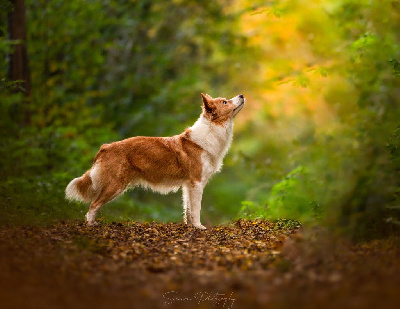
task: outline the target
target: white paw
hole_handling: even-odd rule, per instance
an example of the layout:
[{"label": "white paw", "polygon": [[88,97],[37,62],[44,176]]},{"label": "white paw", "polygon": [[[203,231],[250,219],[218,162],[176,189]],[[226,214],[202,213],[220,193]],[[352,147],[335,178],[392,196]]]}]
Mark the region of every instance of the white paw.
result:
[{"label": "white paw", "polygon": [[200,224],[196,225],[193,225],[194,227],[200,229],[205,230],[206,228],[206,227]]},{"label": "white paw", "polygon": [[94,226],[98,225],[98,221],[97,223],[94,218],[93,219],[93,215],[92,217],[89,212],[85,215],[86,222],[88,226]]},{"label": "white paw", "polygon": [[99,223],[95,221],[86,221],[88,227],[89,226],[97,226]]},{"label": "white paw", "polygon": [[191,221],[189,220],[183,220],[183,224],[186,225],[190,225],[188,226],[192,225]]}]

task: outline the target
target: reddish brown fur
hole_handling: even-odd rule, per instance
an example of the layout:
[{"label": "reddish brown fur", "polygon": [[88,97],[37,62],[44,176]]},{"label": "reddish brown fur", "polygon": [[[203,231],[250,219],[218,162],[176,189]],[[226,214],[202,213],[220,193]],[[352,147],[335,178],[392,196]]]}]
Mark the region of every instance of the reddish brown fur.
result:
[{"label": "reddish brown fur", "polygon": [[185,180],[200,181],[202,172],[200,154],[201,156],[202,149],[188,138],[188,131],[179,135],[171,137],[145,137],[141,136],[129,138],[121,141],[103,145],[95,158],[95,164],[100,163],[103,173],[127,185],[131,182],[140,179],[156,184],[171,181],[181,181]]},{"label": "reddish brown fur", "polygon": [[[92,202],[90,209],[96,209],[117,196],[126,189],[128,185],[140,183],[140,179],[152,184],[175,183],[181,183],[185,181],[192,183],[200,181],[202,174],[201,156],[202,148],[189,139],[189,129],[183,133],[179,135],[171,137],[144,137],[142,136],[129,138],[121,141],[103,145],[97,154],[94,161],[94,166],[100,164],[100,184],[101,188],[97,199]],[[83,182],[79,186],[83,186]]]},{"label": "reddish brown fur", "polygon": [[83,175],[77,183],[77,188],[79,192],[85,199],[89,201],[93,199],[95,194],[92,189],[92,181],[90,175],[90,170]]},{"label": "reddish brown fur", "polygon": [[[207,94],[201,94],[203,99],[203,116],[207,118],[217,125],[222,125],[229,119],[233,116],[235,109],[234,105],[232,104],[232,100],[228,100],[225,98],[213,98]],[[226,104],[223,103],[226,102]]]}]

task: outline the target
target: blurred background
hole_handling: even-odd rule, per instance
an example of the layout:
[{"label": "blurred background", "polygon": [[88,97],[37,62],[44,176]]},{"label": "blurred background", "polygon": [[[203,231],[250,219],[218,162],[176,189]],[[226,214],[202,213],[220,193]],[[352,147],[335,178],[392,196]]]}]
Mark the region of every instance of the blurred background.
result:
[{"label": "blurred background", "polygon": [[[294,219],[306,224],[320,223],[358,238],[395,231],[400,223],[400,44],[400,2],[396,0],[287,0],[265,1],[229,0],[207,1],[181,0],[162,1],[140,0],[89,0],[85,1],[37,0],[14,1],[0,0],[0,98],[1,102],[0,143],[0,224],[41,224],[57,220],[82,219],[89,206],[64,201],[64,189],[70,180],[81,175],[89,168],[101,144],[137,135],[165,136],[178,134],[195,122],[201,111],[200,92],[231,98],[241,93],[247,98],[246,108],[236,118],[234,140],[221,173],[214,176],[206,187],[203,199],[202,221],[207,225],[231,222],[237,218]],[[181,193],[164,196],[136,188],[103,208],[100,216],[104,222],[127,220],[181,221]]]}]

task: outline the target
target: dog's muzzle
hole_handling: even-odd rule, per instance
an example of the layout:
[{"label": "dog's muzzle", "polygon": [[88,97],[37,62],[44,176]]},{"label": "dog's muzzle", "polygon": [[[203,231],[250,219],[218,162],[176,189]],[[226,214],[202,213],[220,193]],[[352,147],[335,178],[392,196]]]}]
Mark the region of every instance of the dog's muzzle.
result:
[{"label": "dog's muzzle", "polygon": [[237,113],[244,107],[245,103],[245,99],[243,95],[241,94],[237,96],[238,100],[237,98],[238,105],[235,107],[234,111],[234,115],[235,117]]}]

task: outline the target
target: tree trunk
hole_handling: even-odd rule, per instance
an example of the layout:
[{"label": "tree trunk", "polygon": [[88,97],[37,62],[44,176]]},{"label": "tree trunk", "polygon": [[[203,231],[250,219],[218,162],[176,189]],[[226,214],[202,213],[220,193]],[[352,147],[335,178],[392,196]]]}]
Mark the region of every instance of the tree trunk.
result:
[{"label": "tree trunk", "polygon": [[23,120],[24,124],[29,124],[31,117],[30,109],[29,109],[31,89],[31,83],[27,47],[27,33],[26,28],[25,5],[25,0],[13,0],[11,1],[14,6],[14,11],[8,14],[8,24],[9,40],[17,40],[20,42],[15,45],[13,51],[10,55],[9,78],[12,81],[21,80],[19,91],[23,92],[25,96],[23,111],[24,111]]}]

